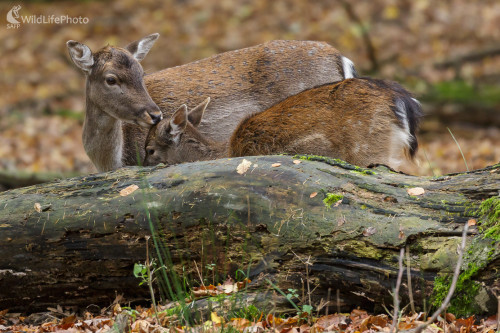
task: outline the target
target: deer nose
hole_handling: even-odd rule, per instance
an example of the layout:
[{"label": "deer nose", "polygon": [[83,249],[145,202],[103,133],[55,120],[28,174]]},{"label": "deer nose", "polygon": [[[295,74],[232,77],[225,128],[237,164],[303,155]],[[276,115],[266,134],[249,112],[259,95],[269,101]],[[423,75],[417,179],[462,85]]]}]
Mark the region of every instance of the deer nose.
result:
[{"label": "deer nose", "polygon": [[162,120],[162,114],[159,110],[157,113],[149,113],[150,116],[152,120],[154,125],[158,123]]}]

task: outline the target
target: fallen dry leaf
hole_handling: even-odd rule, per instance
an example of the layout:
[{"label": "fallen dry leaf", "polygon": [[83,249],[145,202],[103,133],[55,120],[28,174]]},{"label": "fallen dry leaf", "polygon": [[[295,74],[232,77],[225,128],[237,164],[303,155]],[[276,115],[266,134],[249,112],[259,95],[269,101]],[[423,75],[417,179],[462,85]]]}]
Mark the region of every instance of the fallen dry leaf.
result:
[{"label": "fallen dry leaf", "polygon": [[310,198],[312,198],[316,197],[318,193],[316,192],[314,192],[310,194]]},{"label": "fallen dry leaf", "polygon": [[407,190],[408,195],[417,196],[421,195],[425,193],[425,190],[423,188],[419,187],[414,187],[416,188],[411,188]]},{"label": "fallen dry leaf", "polygon": [[232,318],[230,323],[229,324],[239,330],[242,331],[247,327],[251,325],[251,323],[248,319],[242,318]]},{"label": "fallen dry leaf", "polygon": [[450,313],[446,312],[448,313],[445,313],[445,317],[447,321],[448,322],[450,323],[456,320],[456,318],[454,314]]},{"label": "fallen dry leaf", "polygon": [[332,314],[330,315],[324,316],[318,319],[314,326],[315,326],[322,331],[326,330],[327,331],[332,331],[341,329],[345,329],[347,326],[346,322],[347,316],[339,314]]},{"label": "fallen dry leaf", "polygon": [[267,321],[268,326],[275,327],[283,323],[284,321],[284,319],[277,317],[273,316],[272,314],[268,314],[266,318],[266,323]]},{"label": "fallen dry leaf", "polygon": [[475,226],[477,223],[478,222],[474,219],[469,219],[468,222],[468,226]]},{"label": "fallen dry leaf", "polygon": [[236,170],[238,174],[242,174],[241,175],[247,172],[252,163],[249,161],[245,159],[243,159],[243,161],[238,165]]},{"label": "fallen dry leaf", "polygon": [[404,229],[400,224],[399,231],[399,239],[403,239],[405,236]]},{"label": "fallen dry leaf", "polygon": [[475,320],[474,315],[468,318],[461,318],[456,320],[455,325],[456,326],[458,331],[461,332],[464,330],[467,332],[470,332],[471,330],[472,325],[473,325]]},{"label": "fallen dry leaf", "polygon": [[221,285],[220,283],[218,286],[210,285],[206,286],[194,287],[192,291],[195,298],[210,296],[214,296],[224,294],[233,294],[244,288],[247,284],[251,282],[250,278],[239,282],[235,282],[231,279],[228,279]]},{"label": "fallen dry leaf", "polygon": [[39,213],[41,213],[42,209],[41,208],[41,204],[39,203],[35,203],[34,206],[35,210]]},{"label": "fallen dry leaf", "polygon": [[137,185],[133,184],[121,190],[120,193],[121,196],[127,196],[129,195],[135,191],[139,188]]},{"label": "fallen dry leaf", "polygon": [[299,164],[302,162],[299,160],[293,160],[293,163],[295,164]]},{"label": "fallen dry leaf", "polygon": [[375,227],[369,227],[363,231],[363,235],[365,236],[369,236],[375,234],[377,230]]},{"label": "fallen dry leaf", "polygon": [[218,315],[216,312],[211,312],[211,321],[216,324],[222,324],[223,322],[223,318],[219,316]]},{"label": "fallen dry leaf", "polygon": [[278,167],[281,166],[281,163],[275,163],[270,166],[274,167]]}]

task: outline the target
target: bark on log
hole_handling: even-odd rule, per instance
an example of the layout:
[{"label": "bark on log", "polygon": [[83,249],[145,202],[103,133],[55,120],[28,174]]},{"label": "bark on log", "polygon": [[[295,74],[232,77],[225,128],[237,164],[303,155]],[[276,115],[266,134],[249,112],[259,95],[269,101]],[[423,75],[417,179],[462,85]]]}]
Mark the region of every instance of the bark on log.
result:
[{"label": "bark on log", "polygon": [[[204,267],[214,263],[218,274],[224,277],[239,269],[250,272],[252,290],[270,289],[267,278],[285,291],[289,288],[312,291],[311,300],[315,305],[331,291],[330,307],[336,303],[335,291],[340,290],[340,304],[343,311],[358,306],[368,309],[384,303],[388,306],[393,302],[389,292],[396,282],[398,250],[407,244],[411,252],[411,270],[415,302],[419,308],[430,293],[436,273],[452,272],[462,228],[483,199],[499,194],[500,165],[468,173],[451,175],[434,179],[410,176],[394,172],[383,166],[372,169],[362,169],[337,160],[305,160],[296,165],[290,156],[245,157],[253,165],[242,175],[235,171],[244,158],[237,158],[152,168],[130,167],[111,172],[64,180],[0,193],[0,307],[30,312],[57,305],[109,304],[117,294],[123,293],[128,301],[147,298],[147,288],[138,286],[138,280],[132,276],[133,263],[144,262],[146,256],[145,237],[151,234],[149,217],[164,241],[175,270],[180,274],[199,281],[194,262],[209,281],[212,273]],[[473,227],[469,235],[469,244],[475,245],[472,258],[487,250],[489,256],[473,279],[483,283],[477,312],[495,313],[497,304],[492,292],[499,287],[500,248],[488,239],[483,239]],[[127,196],[121,196],[120,191],[135,183],[140,188]],[[407,188],[422,187],[426,192],[419,196],[409,196]],[[404,285],[400,293],[406,301],[408,290]],[[306,259],[310,264],[306,271]]]}]

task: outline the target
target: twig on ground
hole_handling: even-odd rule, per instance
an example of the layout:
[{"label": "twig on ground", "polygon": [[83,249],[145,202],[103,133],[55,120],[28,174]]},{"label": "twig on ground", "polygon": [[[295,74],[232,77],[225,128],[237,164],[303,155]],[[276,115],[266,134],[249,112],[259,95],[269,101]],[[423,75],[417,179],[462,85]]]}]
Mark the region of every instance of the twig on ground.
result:
[{"label": "twig on ground", "polygon": [[394,305],[393,322],[391,326],[390,333],[394,332],[395,330],[397,333],[398,329],[397,326],[399,314],[399,291],[401,284],[404,268],[403,270],[403,266],[404,248],[401,248],[399,258],[399,267],[397,280],[396,287],[394,291],[393,300],[394,298]]},{"label": "twig on ground", "polygon": [[414,303],[412,287],[411,275],[410,254],[409,247],[407,244],[406,249],[406,258],[407,264],[406,262],[407,274],[408,294],[409,294],[410,306],[412,313],[416,313]]},{"label": "twig on ground", "polygon": [[500,296],[497,296],[498,303],[497,310],[498,308],[497,319],[497,331],[500,331]]},{"label": "twig on ground", "polygon": [[340,291],[338,288],[336,292],[337,309],[337,313],[340,314]]},{"label": "twig on ground", "polygon": [[[329,307],[331,296],[331,288],[328,288],[327,297],[326,314],[327,317],[329,313]],[[500,298],[499,301],[500,303]]]},{"label": "twig on ground", "polygon": [[149,246],[148,242],[149,240],[149,236],[146,236],[146,266],[148,274],[148,284],[152,300],[152,303],[155,314],[155,321],[158,326],[159,324],[159,320],[154,293],[153,286],[152,287],[153,281],[152,274],[149,259]]},{"label": "twig on ground", "polygon": [[458,250],[458,257],[457,262],[452,280],[451,286],[445,299],[441,305],[434,313],[428,321],[412,330],[405,331],[407,332],[418,333],[423,331],[427,327],[434,322],[444,309],[448,307],[450,301],[454,293],[459,275],[460,275],[460,270],[462,263],[466,240],[467,233],[469,225],[466,221],[463,231],[462,236],[462,241],[460,246]]},{"label": "twig on ground", "polygon": [[206,287],[203,280],[202,276],[197,266],[196,261],[193,261],[195,265],[196,270],[200,279],[202,285],[206,290]]},{"label": "twig on ground", "polygon": [[305,263],[306,267],[306,277],[307,287],[308,297],[309,305],[312,306],[311,295],[310,285],[309,280],[310,282],[309,275],[309,265],[311,265],[310,261],[311,257],[310,255],[309,257]]},{"label": "twig on ground", "polygon": [[[309,272],[309,265],[312,265],[311,261],[310,263],[311,256],[308,257],[305,261],[300,258],[296,253],[292,251],[292,252],[299,260],[301,262],[306,266],[306,284],[307,288],[308,302],[309,306],[312,306],[311,295],[310,285]],[[302,290],[303,294],[302,296],[303,300],[305,298],[304,295],[304,284],[302,279],[303,288],[302,286]]]}]

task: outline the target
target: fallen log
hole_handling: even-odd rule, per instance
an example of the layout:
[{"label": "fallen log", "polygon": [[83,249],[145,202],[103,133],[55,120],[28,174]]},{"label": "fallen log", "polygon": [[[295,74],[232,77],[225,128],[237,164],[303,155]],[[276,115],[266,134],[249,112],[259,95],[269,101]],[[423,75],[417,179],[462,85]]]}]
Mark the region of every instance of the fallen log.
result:
[{"label": "fallen log", "polygon": [[[409,248],[413,297],[418,310],[429,300],[436,276],[452,272],[457,258],[456,250],[464,223],[475,216],[482,200],[499,195],[500,165],[470,172],[434,178],[416,177],[395,172],[381,165],[367,170],[336,160],[308,156],[299,161],[289,156],[263,156],[219,160],[149,168],[133,167],[7,191],[0,194],[0,308],[30,312],[57,305],[82,307],[92,304],[109,305],[118,293],[131,301],[148,298],[148,292],[132,274],[134,264],[146,261],[146,238],[155,230],[154,240],[170,275],[174,272],[191,286],[200,284],[200,277],[208,284],[244,272],[253,280],[249,287],[254,293],[277,288],[283,291],[296,288],[300,300],[317,306],[321,300],[346,311],[358,306],[368,309],[392,303],[391,293],[398,271],[398,254],[401,247]],[[472,225],[468,238],[469,250],[464,269],[472,262],[477,268],[470,278],[479,286],[472,298],[471,309],[477,313],[495,313],[497,305],[494,294],[499,288],[500,250],[498,244],[480,234]],[[400,294],[407,303],[409,290],[404,284]],[[425,190],[420,194],[407,191],[418,187]]]}]

